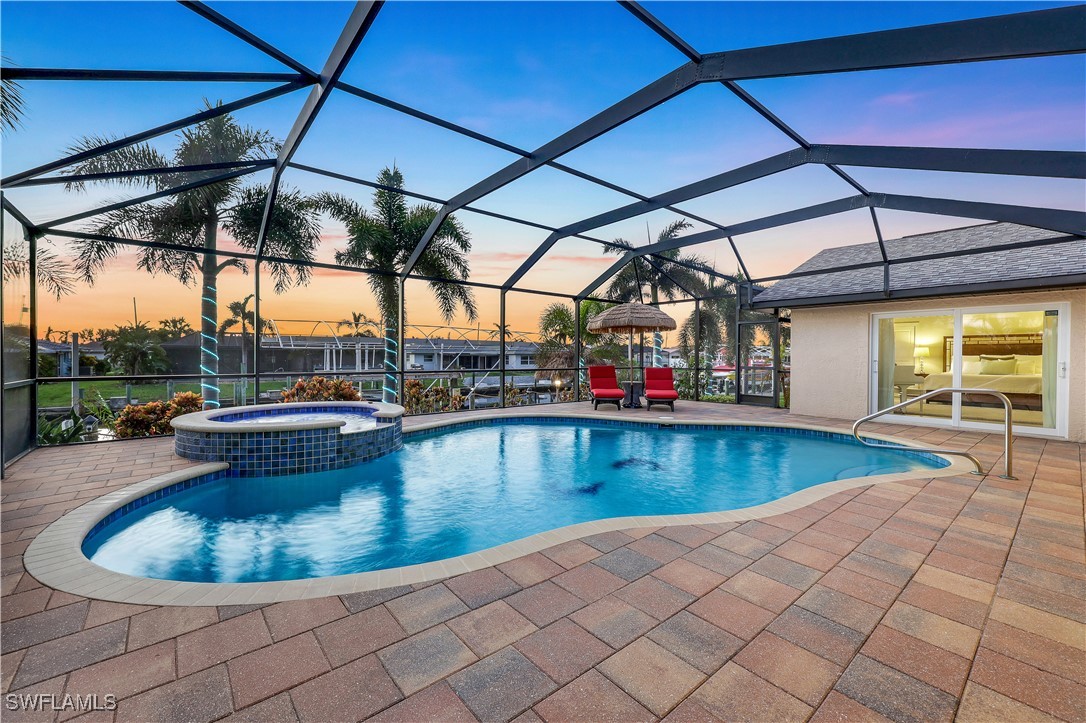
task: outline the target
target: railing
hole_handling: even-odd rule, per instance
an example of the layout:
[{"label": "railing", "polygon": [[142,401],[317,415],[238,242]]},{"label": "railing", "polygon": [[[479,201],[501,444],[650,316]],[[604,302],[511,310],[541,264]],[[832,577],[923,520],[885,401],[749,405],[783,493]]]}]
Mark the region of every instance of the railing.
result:
[{"label": "railing", "polygon": [[[1005,410],[1004,425],[1004,457],[1005,473],[1001,478],[1011,480],[1018,479],[1013,476],[1012,441],[1012,405],[1008,397],[1002,393],[988,389],[966,388],[940,388],[896,404],[859,419],[852,426],[852,435],[862,444],[876,448],[882,445],[873,444],[861,438],[858,432],[860,425],[884,415],[936,396],[955,393],[995,396],[1002,402]],[[979,460],[973,455],[965,451],[930,448],[911,448],[917,451],[965,456],[977,467],[973,474],[980,475],[986,474]]]}]

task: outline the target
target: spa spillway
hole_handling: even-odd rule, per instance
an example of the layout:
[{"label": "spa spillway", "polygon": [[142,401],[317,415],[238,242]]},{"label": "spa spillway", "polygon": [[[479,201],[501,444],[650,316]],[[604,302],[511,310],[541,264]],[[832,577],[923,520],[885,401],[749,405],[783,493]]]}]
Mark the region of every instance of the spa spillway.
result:
[{"label": "spa spillway", "polygon": [[376,402],[303,402],[237,407],[225,410],[211,410],[182,415],[171,422],[175,432],[175,451],[179,456],[200,461],[229,463],[232,476],[253,477],[333,470],[369,461],[393,452],[402,447],[402,406]]}]

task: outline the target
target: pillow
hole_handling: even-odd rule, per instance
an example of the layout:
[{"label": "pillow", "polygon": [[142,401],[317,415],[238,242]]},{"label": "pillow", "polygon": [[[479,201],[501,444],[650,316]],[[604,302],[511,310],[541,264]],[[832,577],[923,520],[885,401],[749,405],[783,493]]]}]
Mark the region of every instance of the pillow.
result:
[{"label": "pillow", "polygon": [[[977,362],[981,359],[979,355],[962,355],[962,360],[963,364],[970,362]],[[951,359],[949,369],[950,373],[956,371],[956,360]],[[979,371],[968,371],[968,368],[963,366],[963,373],[979,373]]]},{"label": "pillow", "polygon": [[981,361],[987,360],[1011,360],[1016,357],[1012,354],[983,354],[979,357]]},{"label": "pillow", "polygon": [[979,359],[974,361],[963,361],[963,374],[982,374],[981,367],[982,363]]},{"label": "pillow", "polygon": [[980,366],[980,373],[986,375],[1014,375],[1016,367],[1016,362],[1013,357],[1009,359],[983,359],[979,362]]},{"label": "pillow", "polygon": [[1016,355],[1016,374],[1023,375],[1035,375],[1042,374],[1042,365],[1043,355]]}]

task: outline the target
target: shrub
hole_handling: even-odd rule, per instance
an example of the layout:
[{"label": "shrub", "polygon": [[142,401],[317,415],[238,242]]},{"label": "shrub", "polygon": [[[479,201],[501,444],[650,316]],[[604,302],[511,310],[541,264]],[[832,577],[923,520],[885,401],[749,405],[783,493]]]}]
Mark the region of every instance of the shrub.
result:
[{"label": "shrub", "polygon": [[512,384],[506,385],[505,396],[505,403],[507,407],[512,406],[525,406],[530,404],[531,402],[527,391],[519,388]]},{"label": "shrub", "polygon": [[165,435],[173,432],[169,422],[175,417],[202,409],[204,401],[202,397],[192,392],[179,392],[169,401],[154,401],[138,405],[128,405],[116,416],[115,429],[117,438],[129,438]]},{"label": "shrub", "polygon": [[424,388],[421,381],[414,379],[409,379],[404,381],[403,392],[403,405],[407,414],[429,413],[451,411],[458,411],[463,408],[465,399],[462,395],[451,395],[449,388],[438,386]]},{"label": "shrub", "polygon": [[281,402],[326,401],[360,401],[361,397],[350,381],[338,378],[330,379],[318,376],[307,379],[299,378],[292,388],[282,391]]},{"label": "shrub", "polygon": [[[62,417],[50,420],[44,415],[40,415],[38,421],[37,444],[42,445],[48,445],[67,444],[80,441],[86,430],[83,420],[73,410],[69,410],[68,414]],[[65,422],[71,422],[68,426],[64,426]]]}]

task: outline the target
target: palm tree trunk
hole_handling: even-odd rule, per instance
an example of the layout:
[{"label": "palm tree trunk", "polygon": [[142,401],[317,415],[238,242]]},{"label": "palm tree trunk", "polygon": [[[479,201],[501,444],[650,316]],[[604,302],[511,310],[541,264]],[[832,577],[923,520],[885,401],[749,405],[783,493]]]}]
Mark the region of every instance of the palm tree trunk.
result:
[{"label": "palm tree trunk", "polygon": [[[662,342],[662,334],[658,331],[653,331],[653,367],[659,367],[663,366]],[[659,298],[658,286],[654,285],[651,288],[651,299],[654,306],[658,304]]]},{"label": "palm tree trunk", "polygon": [[218,325],[217,290],[217,260],[213,253],[216,244],[217,218],[213,215],[205,224],[205,247],[208,252],[204,256],[202,264],[200,360],[200,368],[203,375],[201,379],[201,392],[204,399],[204,409],[210,409],[220,407],[218,381],[219,361],[217,329]]},{"label": "palm tree trunk", "polygon": [[398,391],[397,363],[399,358],[397,344],[397,323],[392,319],[386,316],[383,321],[384,335],[384,366],[385,374],[382,387],[382,401],[388,403],[397,403]]}]

